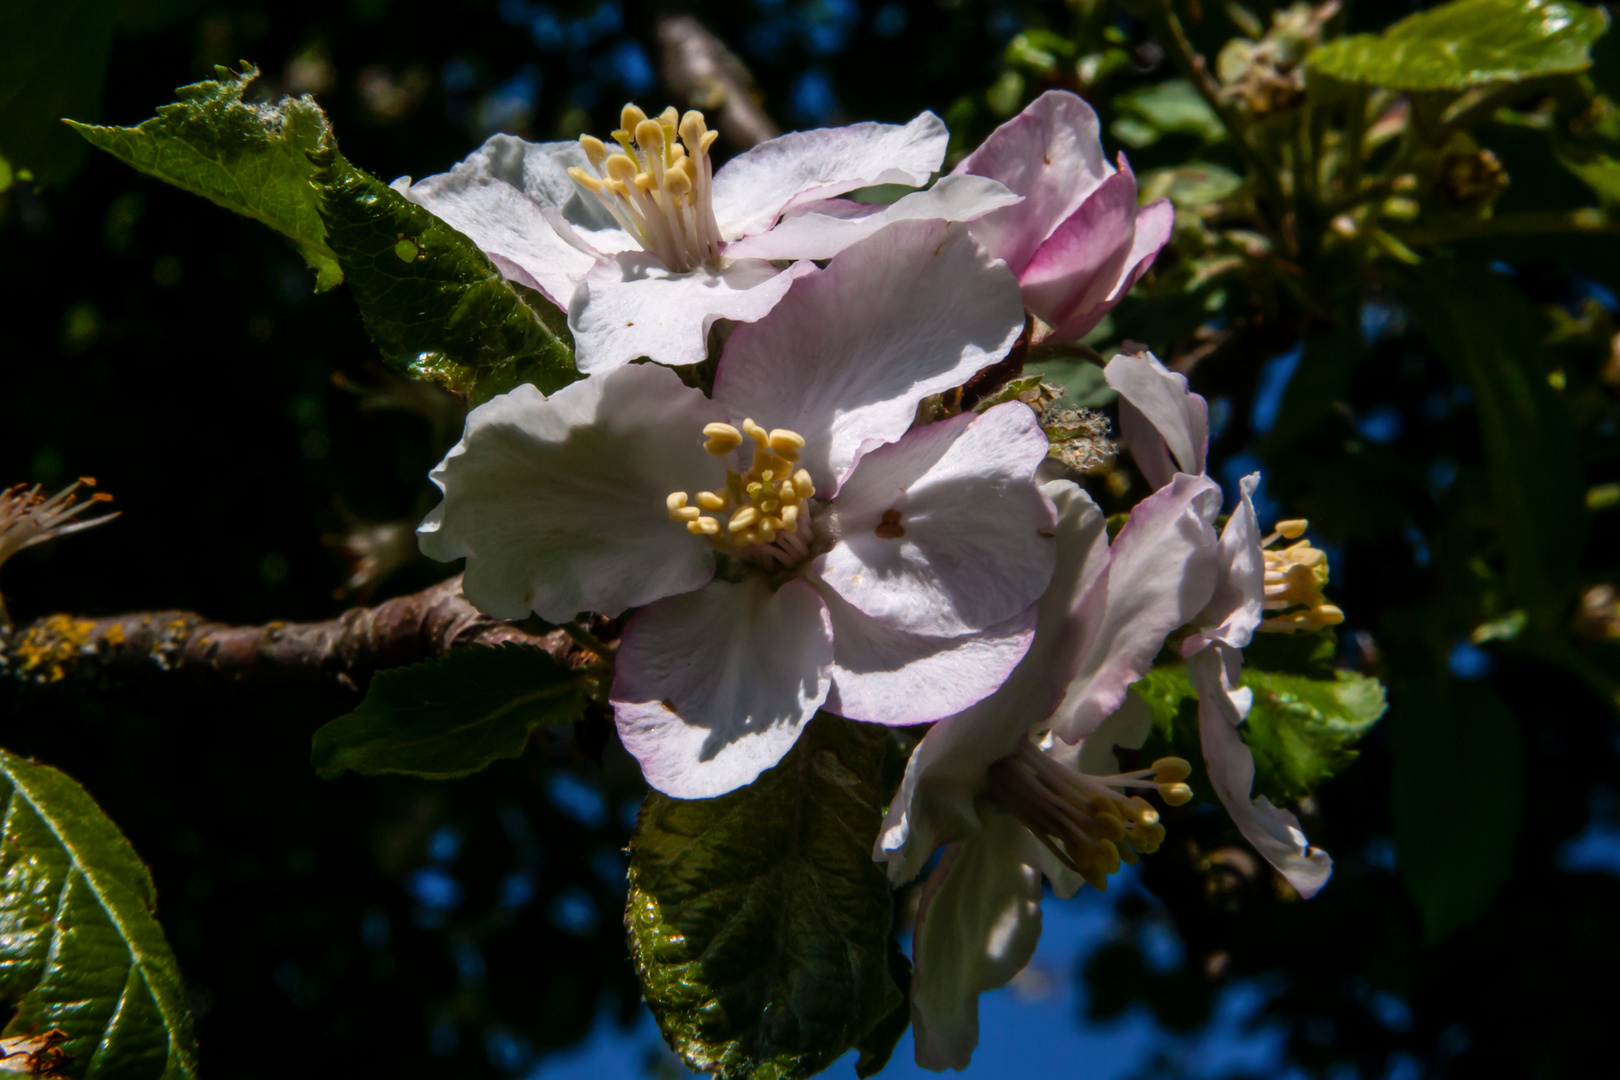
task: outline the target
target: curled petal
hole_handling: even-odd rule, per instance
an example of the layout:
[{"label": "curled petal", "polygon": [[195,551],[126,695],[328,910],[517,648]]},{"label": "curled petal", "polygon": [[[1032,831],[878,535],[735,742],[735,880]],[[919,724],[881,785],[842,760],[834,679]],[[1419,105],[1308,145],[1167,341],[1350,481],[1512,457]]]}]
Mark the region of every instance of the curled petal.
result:
[{"label": "curled petal", "polygon": [[669,796],[686,799],[715,797],[750,783],[784,756],[829,694],[833,633],[823,602],[805,582],[794,580],[773,591],[762,575],[751,575],[738,582],[714,581],[701,590],[654,603],[637,612],[627,623],[618,653],[611,697],[621,741],[640,764],[648,783]]},{"label": "curled petal", "polygon": [[1216,561],[1216,587],[1210,603],[1196,621],[1200,629],[1183,642],[1181,652],[1185,658],[1217,641],[1238,650],[1246,647],[1263,618],[1265,566],[1258,523],[1251,497],[1259,482],[1260,474],[1254,472],[1240,481],[1240,501],[1222,531]]},{"label": "curled petal", "polygon": [[1204,398],[1190,391],[1186,377],[1171,371],[1150,354],[1119,354],[1104,369],[1105,380],[1121,395],[1120,414],[1122,434],[1144,476],[1156,487],[1163,487],[1177,471],[1196,476],[1205,472],[1209,435],[1208,408]]}]

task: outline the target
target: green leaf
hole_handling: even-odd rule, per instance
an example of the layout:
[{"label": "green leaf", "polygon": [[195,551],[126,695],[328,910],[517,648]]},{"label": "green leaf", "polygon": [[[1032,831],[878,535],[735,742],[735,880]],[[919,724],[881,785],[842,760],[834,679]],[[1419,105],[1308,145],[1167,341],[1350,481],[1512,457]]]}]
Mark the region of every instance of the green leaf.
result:
[{"label": "green leaf", "polygon": [[196,1076],[196,1047],[177,964],[154,915],[157,894],[151,876],[118,828],[75,781],[54,769],[0,750],[0,791],[7,801],[0,836],[0,999],[17,1010],[3,1033],[7,1037],[59,1028],[68,1036],[62,1048],[72,1055],[65,1076],[148,1080],[185,1080]]},{"label": "green leaf", "polygon": [[322,726],[313,737],[312,762],[319,776],[330,779],[347,770],[369,775],[397,773],[432,779],[450,779],[479,771],[497,759],[520,757],[534,727],[574,722],[583,714],[581,677],[535,647],[509,644],[491,648],[469,648],[452,652],[435,660],[376,674],[359,708]]},{"label": "green leaf", "polygon": [[856,1044],[858,1058],[855,1064],[856,1076],[863,1080],[878,1074],[886,1067],[900,1039],[911,1023],[909,996],[912,973],[910,962],[905,956],[897,940],[891,936],[889,943],[889,968],[891,977],[901,996],[898,1004],[863,1037]]},{"label": "green leaf", "polygon": [[91,143],[137,169],[267,225],[289,238],[317,273],[317,290],[329,289],[343,279],[335,255],[327,245],[310,154],[334,144],[325,116],[311,97],[285,98],[273,106],[246,104],[241,98],[259,71],[248,64],[240,76],[217,66],[218,79],[178,88],[177,102],[159,108],[157,115],[134,127],[101,127],[75,123],[70,125]]},{"label": "green leaf", "polygon": [[803,1078],[820,1071],[857,1043],[879,1053],[876,1031],[904,1001],[890,969],[891,896],[886,877],[870,857],[882,818],[881,771],[887,732],[822,714],[807,725],[792,753],[748,787],[715,799],[684,801],[650,793],[632,839],[627,924],[644,995],[666,1038],[692,1069],[724,1077]]},{"label": "green leaf", "polygon": [[1357,327],[1306,337],[1298,366],[1284,390],[1272,429],[1265,434],[1265,447],[1270,454],[1281,454],[1298,441],[1324,429],[1332,414],[1334,405],[1347,395],[1355,369],[1365,354]]},{"label": "green leaf", "polygon": [[1430,259],[1403,279],[1403,298],[1417,317],[1433,349],[1473,392],[1507,561],[1508,580],[1518,602],[1543,626],[1556,621],[1569,602],[1586,523],[1585,490],[1572,422],[1563,399],[1548,385],[1549,366],[1538,330],[1538,318],[1523,294],[1501,276],[1483,268]]},{"label": "green leaf", "polygon": [[1110,128],[1115,137],[1133,148],[1140,149],[1153,144],[1165,135],[1180,134],[1193,136],[1210,145],[1225,139],[1225,128],[1191,83],[1183,79],[1173,79],[1139,87],[1116,97],[1113,103],[1120,117]]},{"label": "green leaf", "polygon": [[1217,203],[1235,193],[1243,185],[1243,177],[1217,164],[1192,163],[1152,171],[1141,178],[1140,199],[1144,204],[1167,196],[1177,208],[1195,209]]},{"label": "green leaf", "polygon": [[1584,70],[1591,65],[1590,47],[1606,30],[1610,22],[1606,9],[1562,0],[1458,0],[1406,17],[1377,35],[1361,34],[1340,38],[1313,51],[1305,61],[1313,72],[1343,81],[1408,91],[1459,90],[1486,83],[1515,81]]},{"label": "green leaf", "polygon": [[1608,204],[1620,203],[1620,161],[1600,151],[1578,146],[1555,146],[1555,157],[1565,168],[1583,181]]},{"label": "green leaf", "polygon": [[570,345],[559,339],[470,239],[349,162],[333,149],[319,154],[322,215],[329,231],[329,241],[360,307],[368,332],[390,362],[416,376],[432,381],[477,403],[529,381],[548,394],[579,378]]},{"label": "green leaf", "polygon": [[62,126],[61,118],[97,119],[114,28],[111,0],[9,0],[0,6],[0,157],[8,160],[12,170],[30,170],[41,184],[64,183],[78,168],[84,156],[84,145]]},{"label": "green leaf", "polygon": [[1390,737],[1394,753],[1393,808],[1400,873],[1423,915],[1426,941],[1433,943],[1456,931],[1483,912],[1512,871],[1523,806],[1522,765],[1517,724],[1498,696],[1483,684],[1439,677],[1400,686]]}]

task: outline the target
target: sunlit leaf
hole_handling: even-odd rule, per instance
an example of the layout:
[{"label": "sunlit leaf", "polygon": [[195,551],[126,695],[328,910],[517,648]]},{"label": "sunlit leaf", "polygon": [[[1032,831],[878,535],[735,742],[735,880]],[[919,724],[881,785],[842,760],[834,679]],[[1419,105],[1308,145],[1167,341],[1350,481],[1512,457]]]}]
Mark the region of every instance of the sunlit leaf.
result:
[{"label": "sunlit leaf", "polygon": [[1315,50],[1306,59],[1312,71],[1340,80],[1409,91],[1458,90],[1485,83],[1506,82],[1583,70],[1591,64],[1590,46],[1609,26],[1607,10],[1564,0],[1454,0],[1450,3],[1405,17],[1379,34],[1359,34],[1337,39]]},{"label": "sunlit leaf", "polygon": [[72,1056],[61,1072],[67,1077],[115,1077],[133,1080],[188,1080],[196,1075],[196,1047],[178,966],[155,917],[156,890],[149,872],[117,827],[75,781],[54,769],[0,750],[0,792],[5,798],[5,816],[0,832],[0,1000],[16,1010],[3,1034],[9,1037],[59,1029],[68,1036],[60,1048]]},{"label": "sunlit leaf", "polygon": [[497,759],[520,757],[535,727],[573,722],[582,716],[583,700],[580,676],[535,647],[508,644],[493,648],[468,648],[452,652],[436,660],[378,673],[359,708],[324,725],[313,735],[312,762],[319,776],[330,779],[346,771],[368,774],[397,773],[433,779],[450,779],[479,771]]},{"label": "sunlit leaf", "polygon": [[694,1070],[726,1077],[799,1078],[818,1072],[858,1043],[881,1056],[883,1043],[874,1032],[903,1001],[889,968],[891,900],[886,876],[870,858],[882,816],[881,768],[887,736],[883,730],[823,715],[808,725],[789,757],[748,787],[713,800],[680,801],[652,792],[643,807],[632,841],[627,917],[632,950],[649,1004],[668,1042]]},{"label": "sunlit leaf", "polygon": [[156,116],[130,128],[72,125],[86,140],[139,170],[265,224],[289,238],[317,273],[317,289],[328,289],[342,280],[336,257],[327,245],[310,154],[333,144],[326,117],[311,97],[285,98],[271,106],[244,103],[243,93],[259,73],[249,64],[240,75],[217,66],[217,79],[178,88],[177,102],[159,108]]}]

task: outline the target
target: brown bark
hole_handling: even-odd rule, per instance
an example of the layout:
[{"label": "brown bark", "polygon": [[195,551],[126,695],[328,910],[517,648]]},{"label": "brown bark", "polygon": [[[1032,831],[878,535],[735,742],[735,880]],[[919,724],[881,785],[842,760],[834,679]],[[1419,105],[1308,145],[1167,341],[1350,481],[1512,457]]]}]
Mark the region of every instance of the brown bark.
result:
[{"label": "brown bark", "polygon": [[37,683],[76,682],[115,682],[152,677],[204,684],[338,685],[359,690],[376,671],[437,657],[454,648],[518,643],[541,647],[563,662],[579,651],[562,629],[540,636],[478,612],[462,595],[460,575],[427,589],[367,608],[352,608],[334,620],[306,623],[272,622],[262,626],[227,626],[184,611],[141,612],[96,618],[56,614],[0,634],[0,678]]},{"label": "brown bark", "polygon": [[657,29],[661,52],[663,78],[671,91],[690,107],[711,113],[710,119],[734,151],[740,152],[781,133],[760,104],[761,96],[746,65],[712,33],[690,15],[665,15],[658,20]]}]

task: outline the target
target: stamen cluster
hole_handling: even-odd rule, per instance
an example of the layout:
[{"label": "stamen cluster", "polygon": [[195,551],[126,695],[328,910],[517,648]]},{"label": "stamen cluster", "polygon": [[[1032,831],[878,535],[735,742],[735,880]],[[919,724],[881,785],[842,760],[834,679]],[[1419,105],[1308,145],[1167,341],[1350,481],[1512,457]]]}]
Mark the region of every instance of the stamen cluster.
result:
[{"label": "stamen cluster", "polygon": [[[767,566],[792,567],[808,556],[811,533],[807,501],[815,492],[814,482],[806,469],[793,469],[806,442],[801,435],[786,429],[767,430],[750,419],[744,419],[741,429],[725,423],[711,423],[703,428],[705,451],[718,458],[734,453],[749,438],[755,443],[750,467],[743,473],[727,469],[725,488],[695,493],[695,506],[688,503],[688,492],[672,492],[666,500],[671,520],[684,523],[691,533],[708,536],[717,545]],[[714,515],[732,511],[724,527]]]},{"label": "stamen cluster", "polygon": [[653,120],[634,104],[627,104],[621,112],[621,128],[611,134],[623,152],[611,153],[603,141],[587,134],[578,139],[594,174],[576,166],[568,173],[584,190],[596,196],[621,227],[674,272],[683,273],[720,262],[720,232],[712,208],[712,170],[708,153],[719,133],[707,129],[703,113],[693,110],[680,116],[672,106]]},{"label": "stamen cluster", "polygon": [[1150,769],[1111,775],[1090,775],[1060,763],[1029,740],[1022,740],[1018,750],[989,767],[989,799],[1015,816],[1066,866],[1100,891],[1106,888],[1106,877],[1118,871],[1122,862],[1135,865],[1138,855],[1155,852],[1167,836],[1157,810],[1140,795],[1125,793],[1131,789],[1154,789],[1168,805],[1184,805],[1193,795],[1185,781],[1192,769],[1184,759],[1171,757],[1157,760]]},{"label": "stamen cluster", "polygon": [[[1308,522],[1300,518],[1278,522],[1273,533],[1262,542],[1265,565],[1263,609],[1269,612],[1285,612],[1262,620],[1259,629],[1263,631],[1286,632],[1336,625],[1344,620],[1344,613],[1340,608],[1327,602],[1323,590],[1329,578],[1327,554],[1301,538],[1308,527]],[[1272,550],[1270,546],[1280,539],[1299,540],[1287,548]]]},{"label": "stamen cluster", "polygon": [[53,496],[43,495],[41,485],[29,486],[19,484],[0,492],[0,563],[26,548],[53,538],[95,526],[118,515],[110,514],[94,519],[75,521],[78,515],[91,506],[113,500],[110,494],[96,492],[86,501],[80,502],[76,491],[81,487],[95,487],[95,478],[84,477]]}]

